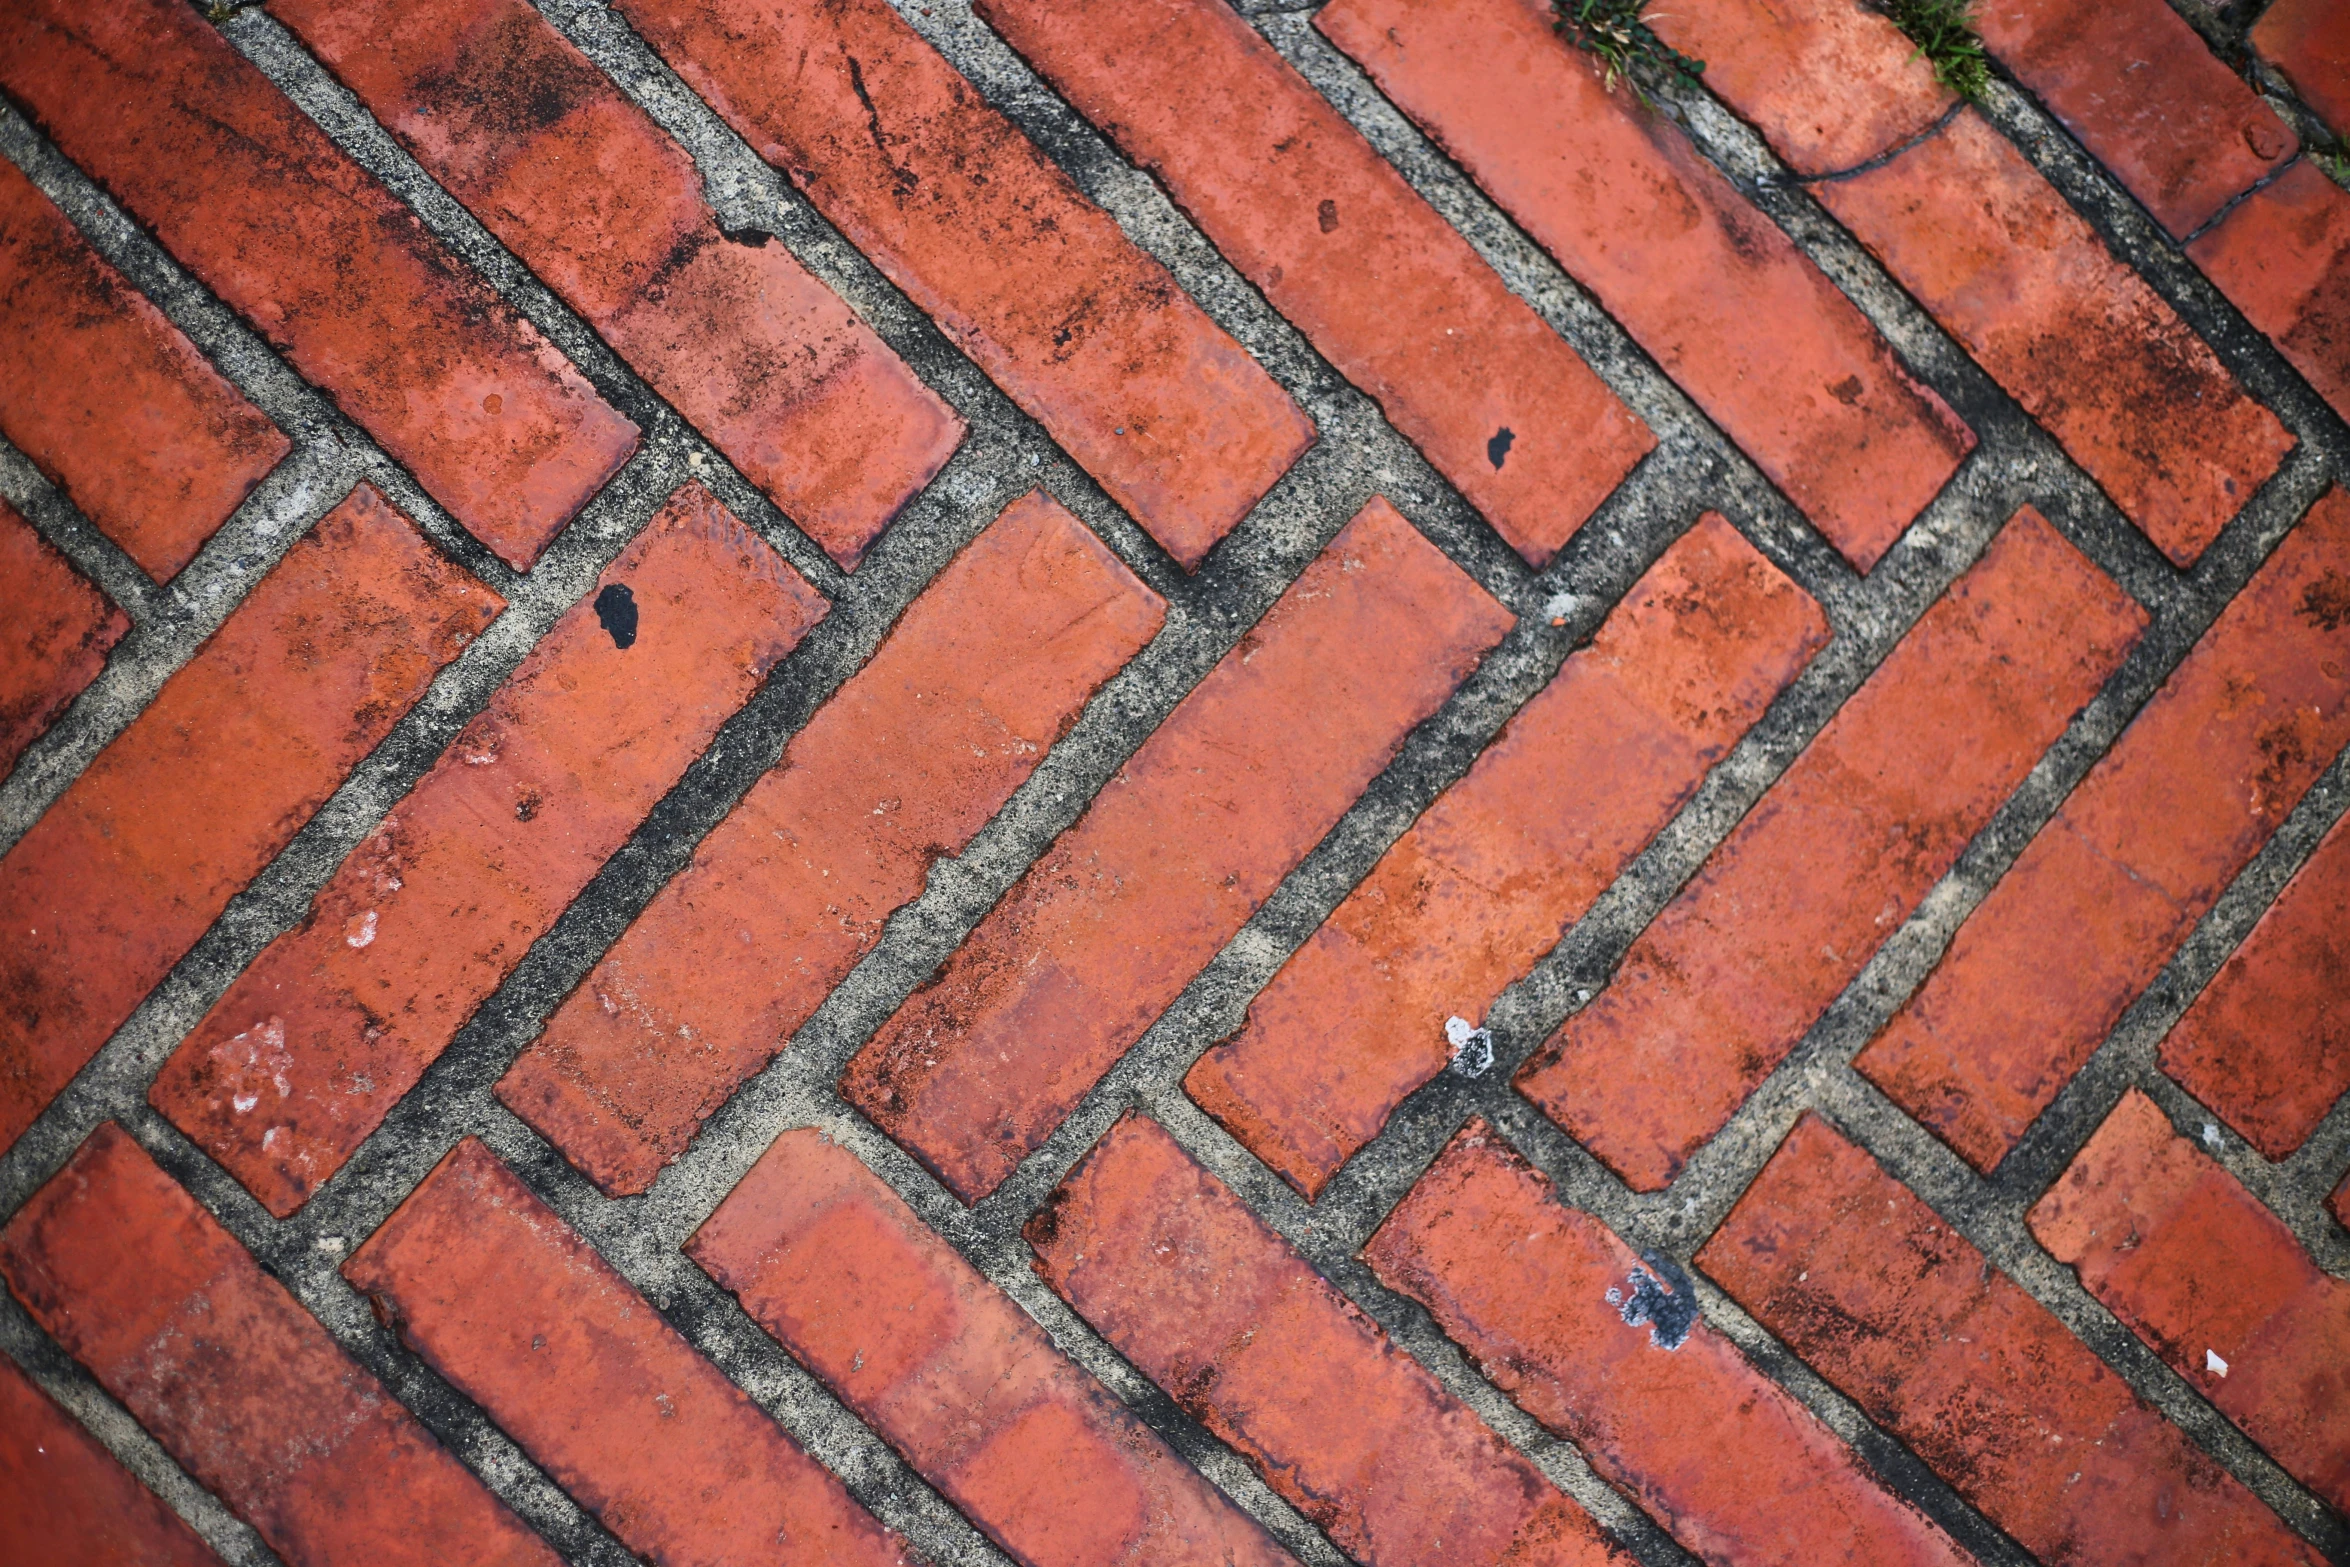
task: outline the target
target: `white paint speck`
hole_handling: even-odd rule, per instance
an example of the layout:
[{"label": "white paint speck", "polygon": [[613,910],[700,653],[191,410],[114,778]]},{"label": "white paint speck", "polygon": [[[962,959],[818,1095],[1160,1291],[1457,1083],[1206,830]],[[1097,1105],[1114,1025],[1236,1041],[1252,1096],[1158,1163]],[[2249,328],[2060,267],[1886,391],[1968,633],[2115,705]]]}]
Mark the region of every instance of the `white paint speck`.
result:
[{"label": "white paint speck", "polygon": [[355,949],[365,948],[373,942],[377,934],[378,922],[377,911],[370,909],[346,923],[345,939],[348,946]]},{"label": "white paint speck", "polygon": [[2206,1355],[2206,1369],[2223,1379],[2228,1375],[2230,1368],[2229,1363],[2214,1350],[2207,1348]]},{"label": "white paint speck", "polygon": [[257,1106],[259,1096],[251,1094],[236,1094],[231,1097],[232,1108],[239,1114],[250,1112]]},{"label": "white paint speck", "polygon": [[2222,1142],[2220,1131],[2216,1123],[2206,1122],[2202,1130],[2202,1139],[2207,1146],[2215,1150],[2220,1148]]}]

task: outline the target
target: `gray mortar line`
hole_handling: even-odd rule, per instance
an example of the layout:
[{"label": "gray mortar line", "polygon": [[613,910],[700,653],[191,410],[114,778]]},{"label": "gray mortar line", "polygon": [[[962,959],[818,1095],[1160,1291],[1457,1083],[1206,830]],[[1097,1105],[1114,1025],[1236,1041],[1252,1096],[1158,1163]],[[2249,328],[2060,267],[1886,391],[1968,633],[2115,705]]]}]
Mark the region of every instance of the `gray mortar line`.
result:
[{"label": "gray mortar line", "polygon": [[62,487],[43,475],[27,455],[0,437],[0,495],[85,578],[98,588],[111,605],[124,611],[134,626],[152,622],[158,612],[159,591],[142,567],[83,514]]}]

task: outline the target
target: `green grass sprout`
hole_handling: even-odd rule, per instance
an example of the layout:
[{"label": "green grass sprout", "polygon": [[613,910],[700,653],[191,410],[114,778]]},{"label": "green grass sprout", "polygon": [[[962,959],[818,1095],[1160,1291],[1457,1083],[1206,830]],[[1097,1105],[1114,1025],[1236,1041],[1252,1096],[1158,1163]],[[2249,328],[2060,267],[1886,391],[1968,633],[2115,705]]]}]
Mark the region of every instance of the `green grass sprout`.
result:
[{"label": "green grass sprout", "polygon": [[1878,0],[1883,13],[1910,38],[1944,86],[1968,101],[1979,100],[1988,83],[1990,63],[1970,15],[1971,0]]},{"label": "green grass sprout", "polygon": [[1705,68],[1704,63],[1674,49],[1655,34],[1642,17],[1651,0],[1554,0],[1554,27],[1564,38],[1599,61],[1606,90],[1612,92],[1621,80],[1645,106],[1651,103],[1650,90],[1672,80],[1696,87]]}]

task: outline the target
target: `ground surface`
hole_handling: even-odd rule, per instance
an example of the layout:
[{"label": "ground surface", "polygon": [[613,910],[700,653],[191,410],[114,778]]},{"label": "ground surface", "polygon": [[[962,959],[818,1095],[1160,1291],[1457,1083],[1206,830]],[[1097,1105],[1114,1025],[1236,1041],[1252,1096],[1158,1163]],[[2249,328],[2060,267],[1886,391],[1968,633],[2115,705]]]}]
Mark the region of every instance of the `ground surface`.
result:
[{"label": "ground surface", "polygon": [[2350,124],[2350,10],[2332,0],[1981,0],[1993,80],[1962,105],[1880,16],[1842,0],[1674,0],[1651,19],[1705,81],[1609,91],[1530,0],[1082,0],[279,1],[212,19],[169,0],[21,0],[0,21],[0,1347],[0,1555],[11,1561],[458,1562],[2220,1563],[2350,1561],[2350,358],[2350,194],[2326,173]]}]

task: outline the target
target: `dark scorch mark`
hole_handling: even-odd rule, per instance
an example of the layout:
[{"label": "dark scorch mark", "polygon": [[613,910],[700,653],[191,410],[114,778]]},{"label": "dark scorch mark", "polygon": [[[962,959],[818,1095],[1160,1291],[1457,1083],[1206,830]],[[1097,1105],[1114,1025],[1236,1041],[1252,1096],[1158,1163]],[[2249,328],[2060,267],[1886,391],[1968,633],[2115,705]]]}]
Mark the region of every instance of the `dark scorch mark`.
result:
[{"label": "dark scorch mark", "polygon": [[605,586],[596,597],[593,606],[601,627],[611,636],[615,646],[621,649],[629,648],[638,636],[639,612],[631,590],[623,584],[613,583]]},{"label": "dark scorch mark", "polygon": [[1487,443],[1487,457],[1496,471],[1501,470],[1515,439],[1514,433],[1508,426],[1502,426]]}]

